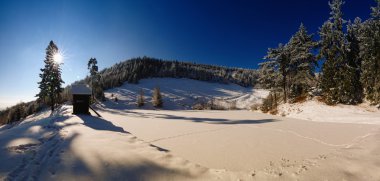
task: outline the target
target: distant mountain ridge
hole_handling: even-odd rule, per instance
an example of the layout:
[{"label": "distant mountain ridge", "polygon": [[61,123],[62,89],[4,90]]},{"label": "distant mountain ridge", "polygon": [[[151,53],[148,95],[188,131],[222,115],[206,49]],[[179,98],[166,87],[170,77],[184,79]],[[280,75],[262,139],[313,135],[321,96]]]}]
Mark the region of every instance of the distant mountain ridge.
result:
[{"label": "distant mountain ridge", "polygon": [[[224,83],[232,83],[246,87],[257,85],[259,75],[258,71],[254,69],[232,68],[220,66],[193,63],[168,60],[163,60],[144,56],[144,57],[133,58],[116,64],[108,68],[103,69],[100,73],[101,77],[101,83],[104,89],[108,89],[121,86],[124,82],[133,83],[138,83],[139,80],[146,78],[156,78],[160,77],[177,78],[185,78],[197,80]],[[89,77],[79,82],[90,82]]]}]

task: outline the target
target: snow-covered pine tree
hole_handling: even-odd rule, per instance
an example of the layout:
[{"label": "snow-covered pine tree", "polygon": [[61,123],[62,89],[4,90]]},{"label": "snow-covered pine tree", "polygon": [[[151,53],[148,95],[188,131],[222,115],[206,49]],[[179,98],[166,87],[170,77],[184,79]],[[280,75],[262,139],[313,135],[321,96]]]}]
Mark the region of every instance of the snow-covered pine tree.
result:
[{"label": "snow-covered pine tree", "polygon": [[159,108],[161,108],[163,105],[162,97],[160,92],[160,88],[159,87],[155,87],[153,91],[152,103],[154,107]]},{"label": "snow-covered pine tree", "polygon": [[301,23],[298,31],[292,37],[287,45],[287,49],[290,53],[289,72],[289,98],[295,98],[304,94],[308,92],[313,85],[315,81],[315,68],[317,64],[316,58],[312,52],[316,45],[316,42],[313,41],[312,36],[308,34],[305,26]]},{"label": "snow-covered pine tree", "polygon": [[278,80],[280,76],[277,70],[277,65],[275,61],[269,60],[259,64],[259,69],[260,75],[259,80],[260,84],[263,88],[273,90],[277,88],[279,83],[279,80]]},{"label": "snow-covered pine tree", "polygon": [[144,106],[145,102],[144,95],[144,93],[142,89],[141,88],[139,94],[137,98],[137,104],[136,102],[137,106],[137,107],[141,107]]},{"label": "snow-covered pine tree", "polygon": [[89,62],[88,63],[88,68],[90,71],[90,79],[92,90],[93,97],[95,100],[95,98],[99,100],[104,100],[104,93],[103,88],[100,81],[101,79],[101,77],[98,71],[97,61],[96,58],[90,58]]},{"label": "snow-covered pine tree", "polygon": [[324,23],[320,29],[320,50],[319,57],[325,61],[322,68],[321,83],[322,92],[327,103],[332,104],[338,103],[353,104],[358,102],[354,96],[359,90],[357,86],[352,86],[357,78],[355,73],[351,73],[355,70],[350,67],[347,58],[347,43],[343,28],[345,22],[342,18],[343,14],[341,10],[344,3],[342,0],[333,0],[329,3],[330,9],[331,7],[330,19]]},{"label": "snow-covered pine tree", "polygon": [[40,69],[42,73],[40,75],[41,80],[42,81],[38,82],[40,90],[39,94],[36,95],[40,101],[42,101],[49,105],[50,105],[52,111],[54,111],[55,106],[57,102],[59,102],[60,97],[60,93],[64,90],[61,86],[61,84],[65,82],[63,82],[61,76],[61,72],[60,65],[59,63],[54,61],[54,56],[58,53],[58,47],[53,43],[55,42],[51,41],[46,49],[46,54],[44,62],[45,64],[44,68]]},{"label": "snow-covered pine tree", "polygon": [[362,60],[362,64],[361,69],[362,73],[361,76],[361,80],[366,98],[368,100],[373,104],[380,104],[380,0],[376,0],[377,6],[372,8],[371,18],[363,23],[363,27],[361,28],[360,47],[360,53]]},{"label": "snow-covered pine tree", "polygon": [[273,49],[271,48],[268,49],[267,56],[265,57],[264,58],[270,61],[274,61],[273,62],[275,65],[276,69],[279,73],[281,77],[281,82],[280,80],[281,87],[283,91],[284,97],[284,101],[286,104],[287,100],[287,83],[289,71],[290,57],[290,53],[287,49],[287,47],[280,43],[278,47]]},{"label": "snow-covered pine tree", "polygon": [[270,93],[268,97],[264,99],[262,106],[261,104],[261,109],[263,112],[267,112],[277,107],[278,97],[277,99],[277,94],[281,79],[280,80],[281,77],[278,70],[278,66],[277,62],[272,60],[269,60],[259,64],[260,68],[259,71],[260,73],[259,82],[262,87],[270,90]]},{"label": "snow-covered pine tree", "polygon": [[362,85],[360,81],[361,71],[361,59],[359,54],[360,52],[359,41],[361,25],[361,18],[356,18],[352,24],[350,20],[347,26],[346,42],[345,55],[345,60],[347,61],[344,65],[343,72],[345,79],[343,79],[342,89],[345,90],[342,94],[341,97],[342,102],[352,104],[356,104],[361,102],[363,98],[363,90]]}]

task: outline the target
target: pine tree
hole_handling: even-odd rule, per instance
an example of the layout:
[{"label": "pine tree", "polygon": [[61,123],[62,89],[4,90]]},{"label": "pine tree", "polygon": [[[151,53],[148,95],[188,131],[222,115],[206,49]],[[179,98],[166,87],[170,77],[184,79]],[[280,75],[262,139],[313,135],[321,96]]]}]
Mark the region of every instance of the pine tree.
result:
[{"label": "pine tree", "polygon": [[144,93],[142,89],[141,88],[138,96],[137,99],[137,106],[140,107],[144,106],[145,102],[144,95]]},{"label": "pine tree", "polygon": [[58,52],[59,54],[58,47],[53,43],[55,42],[51,41],[46,49],[46,54],[44,62],[45,64],[44,68],[40,69],[42,73],[40,75],[41,80],[42,81],[38,82],[40,90],[39,94],[36,95],[40,101],[50,105],[52,111],[54,111],[54,108],[57,102],[59,102],[60,97],[60,93],[64,90],[61,86],[61,84],[65,82],[63,82],[61,76],[61,72],[60,65],[59,63],[54,61],[54,57]]},{"label": "pine tree", "polygon": [[342,89],[345,90],[342,95],[342,100],[347,103],[354,104],[361,103],[363,96],[363,89],[362,85],[360,81],[361,73],[361,63],[362,61],[360,57],[360,43],[359,41],[361,25],[361,18],[356,18],[353,24],[349,21],[347,28],[345,56],[346,62],[343,74],[344,74],[344,77],[348,77],[344,81],[342,85]]},{"label": "pine tree", "polygon": [[152,102],[153,106],[157,108],[161,108],[163,105],[162,97],[160,92],[160,88],[159,87],[155,87],[157,88],[154,88],[153,93]]},{"label": "pine tree", "polygon": [[290,53],[289,72],[289,79],[290,79],[289,83],[290,97],[295,98],[304,94],[308,92],[312,86],[315,81],[315,76],[314,74],[317,63],[316,59],[312,51],[315,48],[316,44],[312,39],[312,35],[308,35],[306,28],[303,24],[301,24],[298,31],[292,37],[287,45],[287,49]]},{"label": "pine tree", "polygon": [[289,74],[290,54],[285,45],[279,44],[278,48],[273,49],[271,48],[269,49],[266,57],[264,58],[270,61],[273,61],[275,69],[278,71],[281,76],[281,80],[280,83],[283,91],[284,97],[284,102],[287,102],[287,79]]},{"label": "pine tree", "polygon": [[98,71],[97,61],[96,58],[90,58],[89,62],[88,63],[88,68],[90,71],[90,78],[92,90],[93,99],[97,99],[104,100],[104,92],[100,81],[101,79],[101,77]]},{"label": "pine tree", "polygon": [[364,90],[367,101],[368,100],[373,104],[380,104],[380,0],[376,0],[377,6],[372,8],[371,18],[364,23],[361,29],[360,46],[360,57],[362,58],[361,75],[361,80]]},{"label": "pine tree", "polygon": [[320,50],[319,57],[325,60],[322,69],[321,83],[320,85],[326,102],[330,104],[342,103],[347,104],[354,104],[360,101],[360,96],[356,96],[360,91],[360,86],[356,86],[358,78],[355,67],[350,67],[352,65],[348,59],[348,53],[349,47],[343,30],[343,26],[345,22],[342,17],[343,15],[341,9],[344,2],[341,0],[331,0],[333,1],[328,3],[331,9],[330,18],[320,29]]},{"label": "pine tree", "polygon": [[272,91],[277,88],[279,83],[279,79],[278,79],[280,76],[277,70],[277,65],[275,61],[269,60],[259,64],[260,69],[259,67],[260,75],[259,80],[260,84],[263,88],[272,90]]}]

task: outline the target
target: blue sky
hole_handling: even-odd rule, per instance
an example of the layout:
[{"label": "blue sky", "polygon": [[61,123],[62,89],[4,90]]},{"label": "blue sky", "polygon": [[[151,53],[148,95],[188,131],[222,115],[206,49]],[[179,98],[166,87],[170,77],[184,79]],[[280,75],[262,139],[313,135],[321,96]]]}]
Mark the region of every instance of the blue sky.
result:
[{"label": "blue sky", "polygon": [[[34,99],[34,95],[38,93],[39,69],[43,67],[43,61],[45,54],[45,50],[50,40],[54,41],[65,54],[62,76],[65,82],[69,84],[86,76],[88,72],[86,65],[88,60],[92,57],[96,57],[101,69],[130,58],[145,55],[165,59],[172,59],[236,67],[255,68],[265,54],[268,47],[274,47],[280,42],[285,43],[298,28],[299,24],[303,22],[310,32],[315,33],[320,25],[329,17],[329,8],[326,0],[301,1],[297,0],[260,0],[182,0],[139,0],[133,1],[109,0],[0,0],[0,107],[8,106],[21,101],[29,101]],[[369,8],[375,4],[373,0],[347,0],[344,9],[345,19],[353,19],[357,16],[366,19],[370,12]]]}]

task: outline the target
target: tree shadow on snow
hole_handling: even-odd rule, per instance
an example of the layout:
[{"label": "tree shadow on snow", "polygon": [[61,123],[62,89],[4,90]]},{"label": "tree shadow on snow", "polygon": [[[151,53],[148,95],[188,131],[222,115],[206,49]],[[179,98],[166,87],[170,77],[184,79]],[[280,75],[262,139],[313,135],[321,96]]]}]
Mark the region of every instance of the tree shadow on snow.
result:
[{"label": "tree shadow on snow", "polygon": [[167,119],[186,120],[199,123],[218,124],[261,124],[265,123],[276,122],[280,120],[272,119],[260,119],[254,120],[256,119],[238,120],[233,120],[221,118],[209,118],[193,117],[189,117],[177,116],[165,114],[159,114],[159,118]]},{"label": "tree shadow on snow", "polygon": [[143,118],[155,118],[173,120],[183,120],[195,122],[199,123],[218,124],[260,124],[281,121],[277,119],[251,119],[239,120],[235,120],[220,118],[214,118],[196,117],[192,117],[178,116],[169,114],[157,113],[153,113],[139,112],[131,110],[123,110],[103,109],[99,109],[102,111],[114,114],[118,114],[124,116],[129,116]]},{"label": "tree shadow on snow", "polygon": [[123,133],[130,133],[126,131],[121,127],[116,126],[112,123],[104,119],[97,117],[96,117],[89,115],[76,115],[85,123],[82,123],[86,126],[96,130],[109,131],[111,131]]}]

